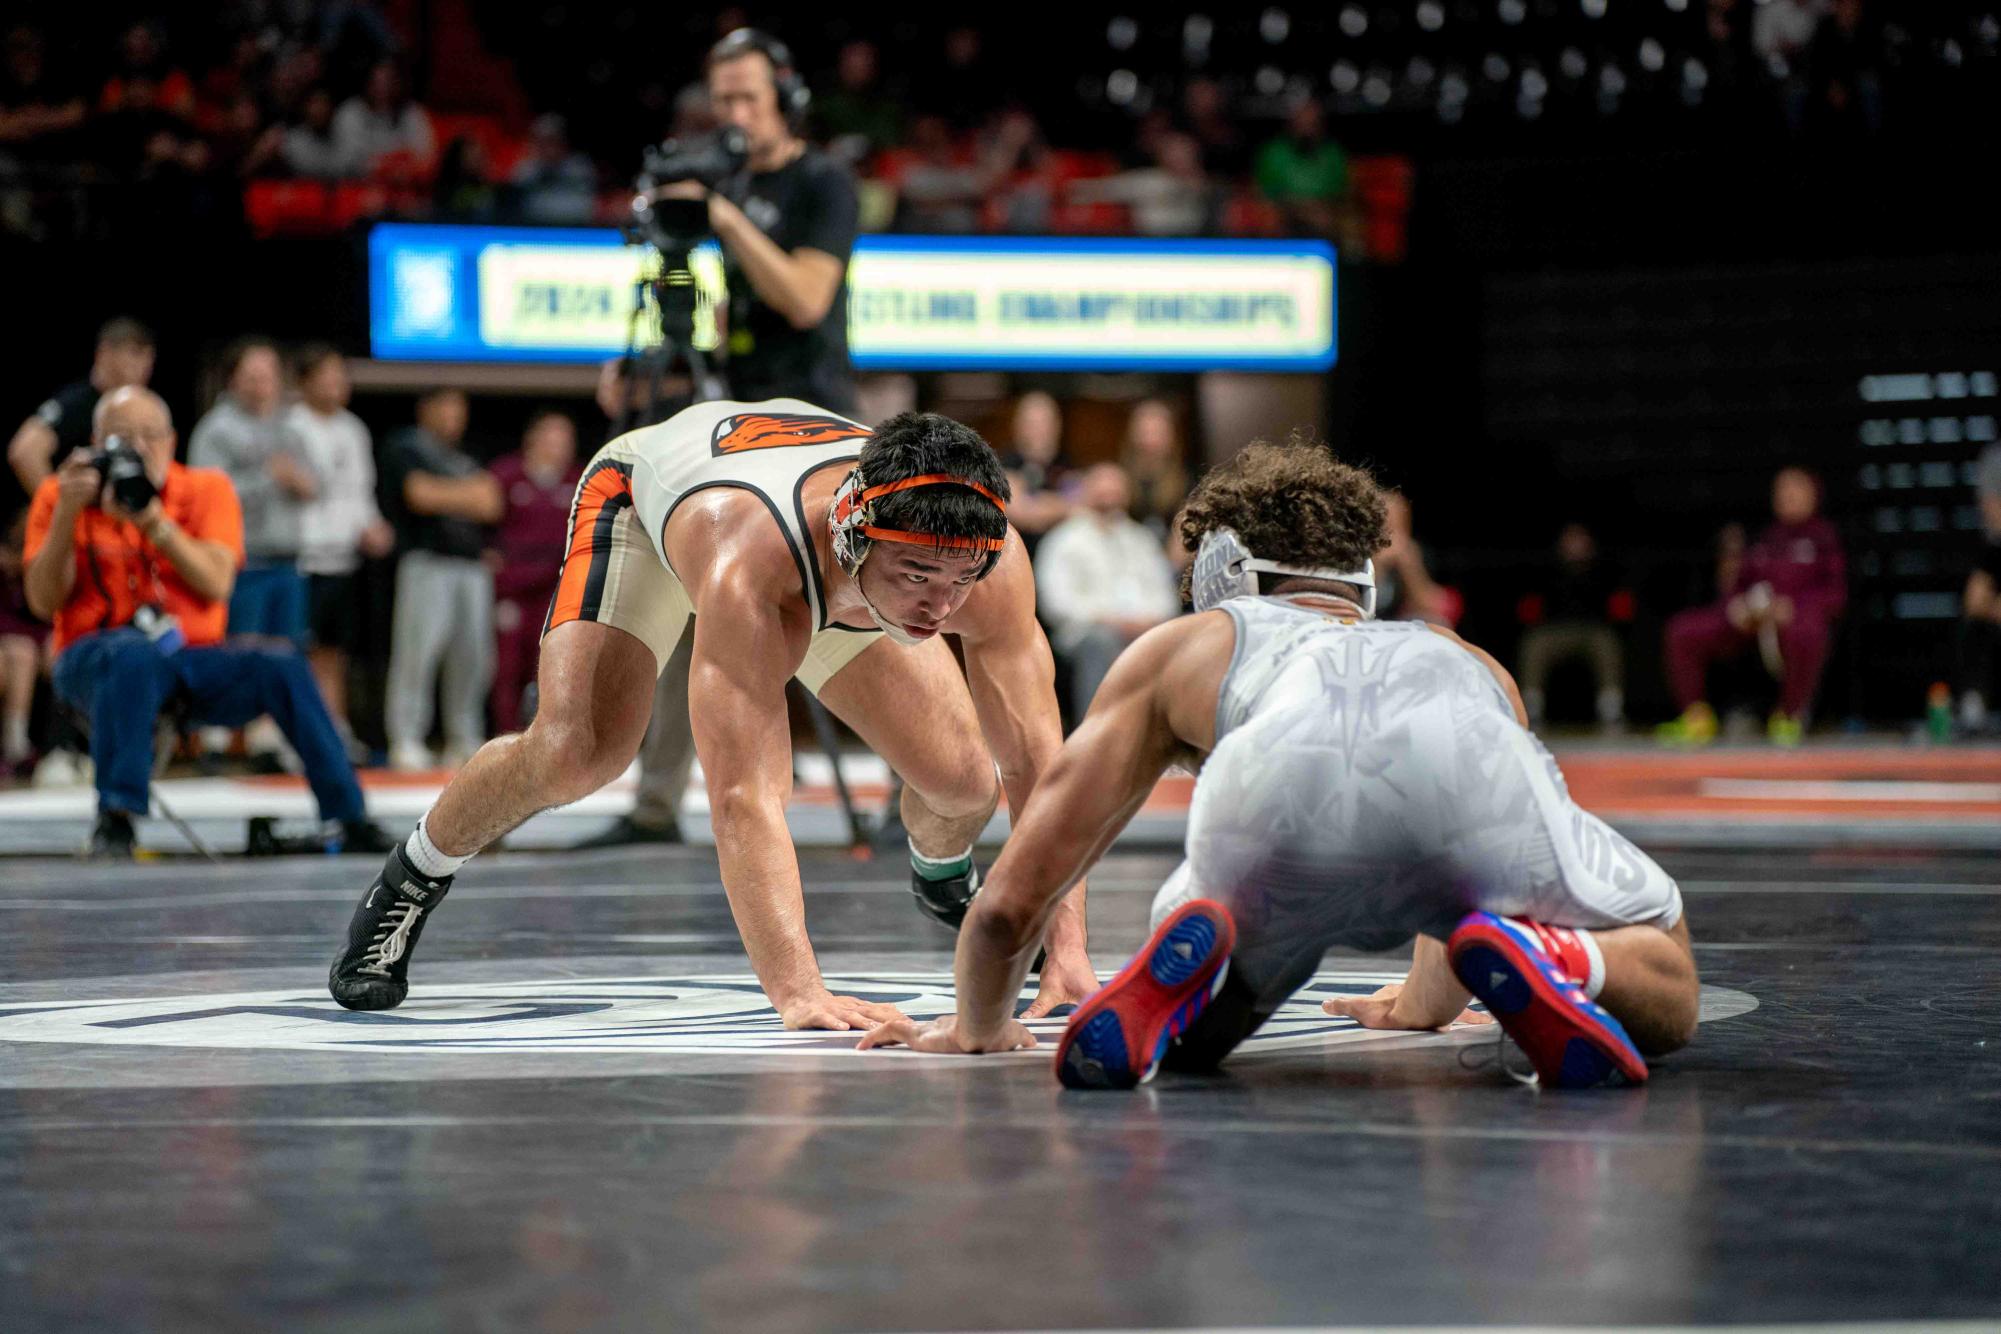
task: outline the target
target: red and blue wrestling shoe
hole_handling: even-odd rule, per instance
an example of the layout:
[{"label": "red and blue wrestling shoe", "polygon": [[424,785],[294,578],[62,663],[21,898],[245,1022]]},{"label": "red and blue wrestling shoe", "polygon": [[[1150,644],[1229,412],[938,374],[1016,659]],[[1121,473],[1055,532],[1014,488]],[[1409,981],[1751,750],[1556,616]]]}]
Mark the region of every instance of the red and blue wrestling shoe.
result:
[{"label": "red and blue wrestling shoe", "polygon": [[1644,1082],[1649,1075],[1645,1060],[1617,1019],[1586,995],[1583,985],[1565,973],[1544,949],[1531,924],[1478,911],[1463,918],[1447,941],[1449,960],[1460,982],[1484,1003],[1490,1013],[1529,1058],[1544,1088],[1579,1088]]},{"label": "red and blue wrestling shoe", "polygon": [[1152,1078],[1174,1038],[1186,1031],[1200,1016],[1225,979],[1237,931],[1228,909],[1213,901],[1198,898],[1180,907],[1160,926],[1130,964],[1084,1002],[1071,1017],[1055,1053],[1055,1070],[1062,1085],[1077,1089],[1130,1089]]}]

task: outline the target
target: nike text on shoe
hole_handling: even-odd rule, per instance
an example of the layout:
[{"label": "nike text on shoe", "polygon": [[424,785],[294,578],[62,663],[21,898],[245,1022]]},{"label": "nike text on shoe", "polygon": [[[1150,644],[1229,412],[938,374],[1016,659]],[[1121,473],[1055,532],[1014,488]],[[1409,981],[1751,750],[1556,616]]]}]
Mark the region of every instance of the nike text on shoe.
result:
[{"label": "nike text on shoe", "polygon": [[1180,907],[1165,921],[1123,971],[1084,1002],[1071,1017],[1055,1054],[1056,1073],[1063,1086],[1078,1089],[1130,1089],[1152,1078],[1173,1040],[1194,1024],[1224,982],[1236,933],[1229,910],[1212,900],[1196,899]]},{"label": "nike text on shoe", "polygon": [[1649,1077],[1645,1060],[1617,1019],[1585,995],[1583,987],[1546,954],[1530,925],[1481,911],[1464,917],[1448,940],[1448,955],[1458,980],[1485,1004],[1491,1014],[1528,1057],[1543,1088],[1573,1088],[1642,1083]]},{"label": "nike text on shoe", "polygon": [[333,965],[329,975],[329,993],[343,1007],[364,1012],[397,1007],[408,994],[407,969],[426,918],[450,890],[451,878],[428,878],[407,865],[400,846],[390,853],[351,920],[346,948]]}]

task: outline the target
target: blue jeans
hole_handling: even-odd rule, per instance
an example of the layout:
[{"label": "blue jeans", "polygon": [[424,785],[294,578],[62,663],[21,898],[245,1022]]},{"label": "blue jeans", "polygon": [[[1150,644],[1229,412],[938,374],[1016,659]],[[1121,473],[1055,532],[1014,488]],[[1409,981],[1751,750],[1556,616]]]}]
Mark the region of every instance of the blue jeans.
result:
[{"label": "blue jeans", "polygon": [[156,722],[169,697],[184,696],[194,722],[236,728],[268,713],[298,753],[323,818],[344,821],[363,819],[366,811],[355,775],[304,658],[289,650],[233,643],[187,648],[164,655],[136,629],[120,628],[88,634],[68,646],[54,663],[53,684],[58,695],[88,718],[100,809],[147,814]]},{"label": "blue jeans", "polygon": [[231,636],[255,635],[281,638],[303,648],[307,626],[307,582],[292,563],[251,564],[239,572],[231,593],[228,614],[228,631]]}]

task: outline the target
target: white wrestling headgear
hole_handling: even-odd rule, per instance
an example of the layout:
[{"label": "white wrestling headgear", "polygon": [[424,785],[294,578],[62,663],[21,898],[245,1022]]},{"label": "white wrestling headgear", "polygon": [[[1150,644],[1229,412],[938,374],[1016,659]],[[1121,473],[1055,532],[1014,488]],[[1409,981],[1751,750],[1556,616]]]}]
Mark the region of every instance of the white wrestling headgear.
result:
[{"label": "white wrestling headgear", "polygon": [[1198,612],[1210,610],[1229,600],[1259,594],[1258,573],[1344,583],[1361,591],[1360,608],[1365,619],[1373,619],[1376,611],[1376,594],[1373,561],[1365,561],[1359,570],[1343,571],[1327,567],[1299,566],[1257,559],[1234,530],[1224,527],[1211,530],[1203,536],[1192,569],[1191,590],[1194,609]]}]

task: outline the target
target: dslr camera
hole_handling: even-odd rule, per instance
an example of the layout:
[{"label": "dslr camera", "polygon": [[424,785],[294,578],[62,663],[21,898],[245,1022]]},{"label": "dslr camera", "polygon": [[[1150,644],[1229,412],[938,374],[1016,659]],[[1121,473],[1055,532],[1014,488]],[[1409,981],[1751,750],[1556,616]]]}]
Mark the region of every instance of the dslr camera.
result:
[{"label": "dslr camera", "polygon": [[112,435],[107,438],[101,448],[89,459],[118,505],[129,513],[136,514],[145,509],[160,493],[147,471],[145,456],[131,442],[122,436]]}]

